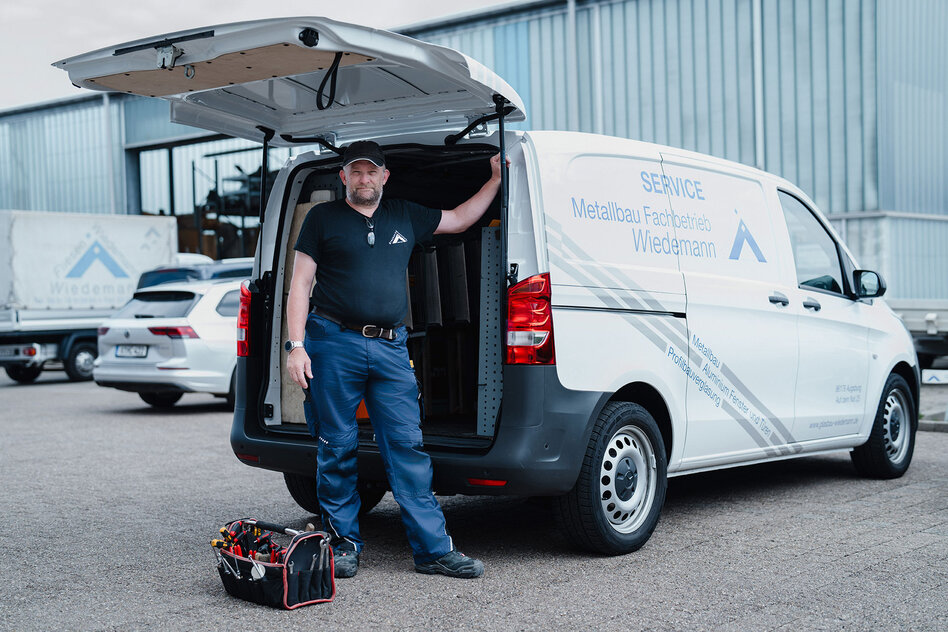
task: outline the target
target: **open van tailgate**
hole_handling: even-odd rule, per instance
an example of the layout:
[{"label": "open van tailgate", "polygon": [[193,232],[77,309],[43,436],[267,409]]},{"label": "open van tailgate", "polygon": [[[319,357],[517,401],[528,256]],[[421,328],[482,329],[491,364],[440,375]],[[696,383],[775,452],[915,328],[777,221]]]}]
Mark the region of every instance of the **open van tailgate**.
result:
[{"label": "open van tailgate", "polygon": [[507,83],[487,68],[459,52],[386,31],[336,22],[325,18],[279,18],[199,28],[131,42],[58,61],[53,65],[67,71],[74,85],[95,90],[108,90],[165,98],[172,103],[172,121],[252,140],[262,140],[261,126],[275,132],[274,145],[290,145],[282,136],[334,135],[337,141],[391,133],[463,128],[472,120],[495,111],[494,94],[503,95],[514,109],[506,118],[511,123],[525,119],[522,100]]}]

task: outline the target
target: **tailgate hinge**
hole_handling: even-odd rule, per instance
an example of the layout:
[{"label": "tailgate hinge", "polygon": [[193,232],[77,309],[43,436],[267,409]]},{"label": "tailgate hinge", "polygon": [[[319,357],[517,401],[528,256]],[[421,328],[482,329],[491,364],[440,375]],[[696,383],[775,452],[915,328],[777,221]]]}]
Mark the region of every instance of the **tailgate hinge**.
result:
[{"label": "tailgate hinge", "polygon": [[172,44],[170,45],[156,47],[157,55],[157,69],[174,69],[175,61],[185,52]]},{"label": "tailgate hinge", "polygon": [[489,131],[487,121],[482,117],[468,116],[469,127],[468,138],[472,139],[485,137],[489,135]]}]

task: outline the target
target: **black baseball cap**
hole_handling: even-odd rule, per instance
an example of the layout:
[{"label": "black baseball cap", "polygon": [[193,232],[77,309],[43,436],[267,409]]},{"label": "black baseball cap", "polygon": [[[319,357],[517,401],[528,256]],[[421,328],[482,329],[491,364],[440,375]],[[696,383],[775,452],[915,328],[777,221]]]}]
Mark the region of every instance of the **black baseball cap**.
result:
[{"label": "black baseball cap", "polygon": [[378,167],[385,167],[385,158],[379,145],[372,141],[356,141],[347,146],[343,155],[343,168],[354,162],[361,160],[366,160],[371,162]]}]

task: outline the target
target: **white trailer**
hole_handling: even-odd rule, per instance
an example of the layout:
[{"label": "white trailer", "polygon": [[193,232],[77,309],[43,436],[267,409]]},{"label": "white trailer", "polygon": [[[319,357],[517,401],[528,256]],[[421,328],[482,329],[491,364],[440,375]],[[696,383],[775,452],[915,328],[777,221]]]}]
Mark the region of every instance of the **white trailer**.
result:
[{"label": "white trailer", "polygon": [[163,217],[0,210],[0,364],[11,378],[22,383],[34,382],[46,365],[61,362],[71,380],[90,380],[96,352],[96,331],[102,321],[131,298],[140,274],[144,271],[173,261],[177,248],[177,230],[174,217]]},{"label": "white trailer", "polygon": [[888,301],[893,310],[901,317],[906,326],[912,334],[917,352],[920,365],[923,369],[931,369],[936,357],[948,354],[948,299],[893,299]]},{"label": "white trailer", "polygon": [[874,211],[870,212],[838,214],[829,217],[862,265],[882,273],[888,285],[888,290],[884,299],[900,317],[912,335],[921,369],[930,369],[939,356],[948,356],[948,250],[944,247],[948,240],[948,216],[943,213],[924,214],[894,211]]}]

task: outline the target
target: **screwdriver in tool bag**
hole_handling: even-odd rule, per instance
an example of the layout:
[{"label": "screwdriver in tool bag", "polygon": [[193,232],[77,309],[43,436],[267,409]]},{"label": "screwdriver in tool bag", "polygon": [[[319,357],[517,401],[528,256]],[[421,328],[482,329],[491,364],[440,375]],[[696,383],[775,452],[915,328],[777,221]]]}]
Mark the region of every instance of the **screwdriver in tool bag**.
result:
[{"label": "screwdriver in tool bag", "polygon": [[231,545],[235,544],[238,540],[238,534],[236,530],[232,530],[225,526],[220,529],[220,532],[223,536],[226,542]]}]

